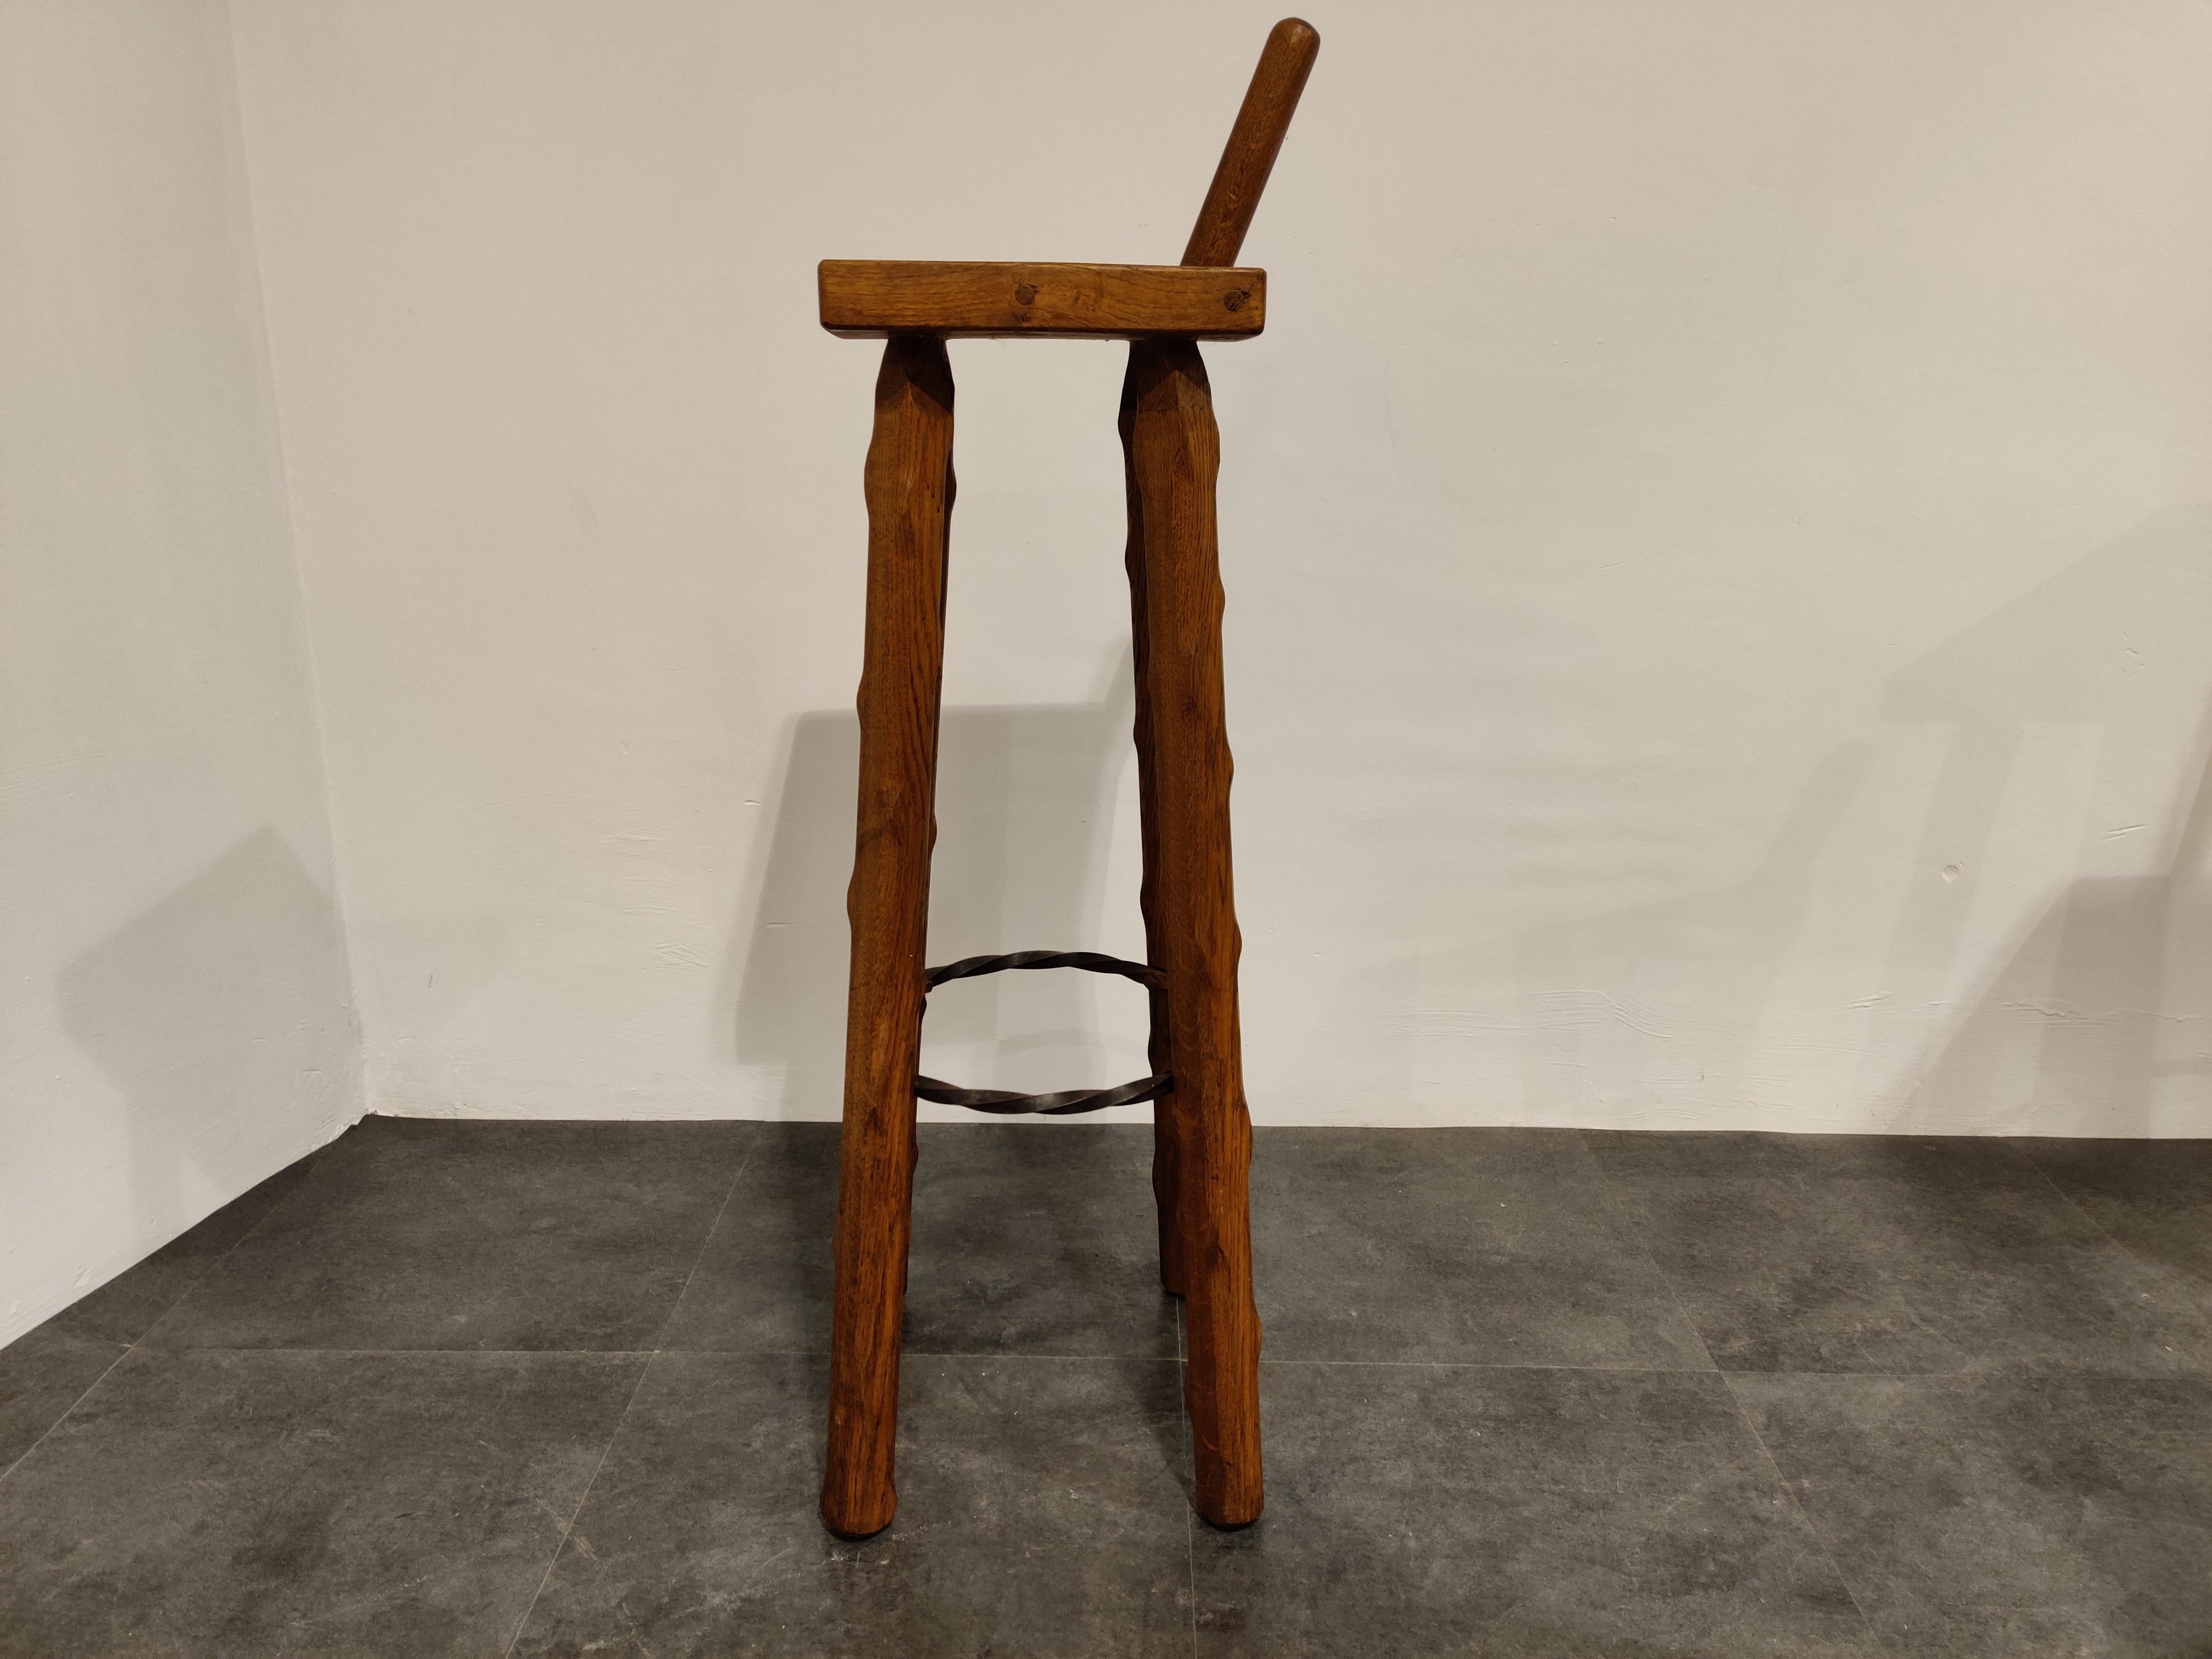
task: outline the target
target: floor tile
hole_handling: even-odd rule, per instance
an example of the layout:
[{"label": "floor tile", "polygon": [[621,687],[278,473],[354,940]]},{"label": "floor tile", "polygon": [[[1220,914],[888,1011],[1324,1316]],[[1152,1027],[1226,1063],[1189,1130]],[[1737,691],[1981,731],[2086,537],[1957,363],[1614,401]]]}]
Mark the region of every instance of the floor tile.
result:
[{"label": "floor tile", "polygon": [[2212,1372],[2212,1305],[2199,1282],[2128,1253],[2061,1197],[2016,1148],[1996,1139],[1592,1132],[1586,1138],[1609,1179],[1639,1210],[1650,1249],[1723,1370],[1934,1373],[2079,1370],[2122,1376]]},{"label": "floor tile", "polygon": [[464,1121],[370,1117],[325,1151],[309,1176],[149,1334],[148,1340],[170,1346],[400,1349],[624,1350],[650,1347],[672,1309],[755,1137],[754,1124]]},{"label": "floor tile", "polygon": [[1730,1382],[1878,1632],[1895,1652],[1967,1659],[2098,1656],[2100,1659],[2186,1659],[2212,1652],[2212,1381],[2091,1377],[1881,1377],[1826,1375],[1733,1377]]},{"label": "floor tile", "polygon": [[661,1338],[666,1349],[757,1352],[828,1352],[832,1278],[832,1237],[837,1195],[839,1126],[833,1123],[765,1123]]},{"label": "floor tile", "polygon": [[319,1152],[295,1161],[213,1213],[161,1249],[71,1305],[49,1322],[79,1334],[126,1344],[134,1342],[197,1284],[309,1173]]},{"label": "floor tile", "polygon": [[2024,1139],[2014,1143],[2068,1198],[2132,1253],[2212,1282],[2212,1140]]},{"label": "floor tile", "polygon": [[1255,1285],[1267,1358],[1413,1361],[1711,1370],[1711,1360],[1574,1131],[1497,1129],[1389,1130],[1283,1128],[1258,1131],[1252,1173]]},{"label": "floor tile", "polygon": [[1285,1363],[1261,1367],[1268,1504],[1261,1522],[1240,1533],[1196,1529],[1194,1576],[1200,1655],[1380,1656],[1454,1653],[1572,1659],[1589,1655],[1872,1656],[1879,1650],[1820,1543],[1790,1502],[1719,1376],[1712,1374]]},{"label": "floor tile", "polygon": [[[921,1125],[906,1310],[906,1345],[912,1352],[1175,1356],[1175,1305],[1158,1284],[1156,1214],[1150,1182],[1152,1133],[1148,1126]],[[669,1348],[734,1352],[823,1352],[827,1346],[837,1174],[837,1125],[768,1125],[663,1340]]]},{"label": "floor tile", "polygon": [[252,1188],[0,1352],[0,1473],[32,1446],[104,1372],[307,1175],[315,1155],[311,1153]]},{"label": "floor tile", "polygon": [[125,1345],[96,1337],[81,1335],[48,1322],[0,1351],[0,1475],[34,1444],[126,1351]]},{"label": "floor tile", "polygon": [[646,1363],[636,1356],[210,1352],[138,1347],[0,1486],[0,1628],[9,1653],[58,1655],[347,1653],[406,1656],[499,1653],[530,1602]]},{"label": "floor tile", "polygon": [[836,1126],[369,1122],[0,1353],[0,1653],[499,1652],[520,1628],[523,1652],[1003,1653],[1655,1655],[2212,1655],[2212,1318],[2201,1146],[1489,1131],[1261,1131],[1253,1169],[1269,1507],[1256,1528],[1224,1534],[1190,1518],[1174,1310],[1158,1290],[1145,1127],[924,1126],[910,1283],[899,1522],[865,1544],[833,1540],[817,1522]]},{"label": "floor tile", "polygon": [[515,1650],[534,1655],[703,1653],[776,1656],[1188,1655],[1189,1547],[1176,1361],[910,1356],[903,1367],[897,1520],[873,1540],[851,1544],[828,1534],[817,1516],[827,1366],[817,1357],[665,1353],[657,1357]]}]

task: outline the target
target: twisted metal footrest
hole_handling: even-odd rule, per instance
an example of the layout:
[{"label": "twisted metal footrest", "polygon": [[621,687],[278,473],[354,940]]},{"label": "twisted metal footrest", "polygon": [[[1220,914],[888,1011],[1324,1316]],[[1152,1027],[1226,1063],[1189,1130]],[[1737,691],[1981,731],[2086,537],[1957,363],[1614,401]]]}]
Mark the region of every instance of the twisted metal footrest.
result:
[{"label": "twisted metal footrest", "polygon": [[[1002,1091],[965,1089],[919,1074],[914,1081],[918,1098],[1000,1115],[1073,1115],[1158,1098],[1172,1091],[1172,1075],[1163,1073],[1109,1088],[1027,1095]],[[1094,952],[1031,951],[1001,955],[973,957],[925,971],[927,990],[953,981],[1012,969],[1037,969],[1066,967],[1121,975],[1152,988],[1165,988],[1165,975],[1156,968]]]},{"label": "twisted metal footrest", "polygon": [[932,989],[948,981],[1012,969],[1036,969],[1067,967],[1125,976],[1152,988],[1165,989],[1166,977],[1159,969],[1095,952],[1036,950],[1002,955],[974,957],[926,970],[926,986]]}]

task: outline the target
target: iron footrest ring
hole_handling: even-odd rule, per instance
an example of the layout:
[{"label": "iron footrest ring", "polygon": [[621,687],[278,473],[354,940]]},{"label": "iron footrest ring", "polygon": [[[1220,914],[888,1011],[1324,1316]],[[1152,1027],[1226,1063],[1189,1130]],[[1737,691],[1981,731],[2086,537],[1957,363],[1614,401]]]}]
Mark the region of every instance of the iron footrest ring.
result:
[{"label": "iron footrest ring", "polygon": [[[1003,1091],[965,1089],[918,1074],[914,1082],[918,1098],[998,1115],[1073,1115],[1156,1099],[1173,1091],[1172,1074],[1162,1073],[1112,1087],[1028,1095]],[[1036,969],[1066,967],[1124,976],[1154,989],[1165,989],[1165,975],[1158,969],[1096,952],[1031,951],[1001,955],[973,957],[925,971],[926,991],[956,980],[1013,969]]]},{"label": "iron footrest ring", "polygon": [[1034,950],[1001,955],[973,957],[925,971],[925,988],[931,989],[951,981],[1013,969],[1036,969],[1066,967],[1124,976],[1156,989],[1166,989],[1166,975],[1157,968],[1095,952]]},{"label": "iron footrest ring", "polygon": [[1171,1074],[1162,1073],[1107,1089],[1071,1091],[1037,1095],[1024,1095],[1002,1091],[964,1089],[919,1074],[915,1080],[915,1094],[922,1099],[998,1115],[1073,1115],[1158,1098],[1172,1091]]}]

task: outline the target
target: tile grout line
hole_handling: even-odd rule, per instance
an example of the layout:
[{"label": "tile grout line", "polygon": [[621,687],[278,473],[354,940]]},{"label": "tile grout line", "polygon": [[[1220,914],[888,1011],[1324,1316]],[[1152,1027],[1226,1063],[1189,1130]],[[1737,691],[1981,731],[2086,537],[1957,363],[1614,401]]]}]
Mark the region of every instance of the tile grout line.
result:
[{"label": "tile grout line", "polygon": [[[1640,1224],[1636,1228],[1637,1241],[1692,1335],[1696,1337],[1715,1373],[1725,1378],[1740,1376],[1878,1377],[1899,1380],[1945,1381],[1981,1376],[2057,1376],[2117,1380],[2152,1380],[2168,1376],[2193,1376],[2197,1373],[2068,1369],[2052,1371],[1898,1370],[1875,1369],[1812,1370],[1794,1366],[1774,1369],[1733,1369],[1718,1367],[1701,1329],[1683,1301],[1674,1276],[1656,1261]],[[2029,1154],[2004,1137],[1990,1137],[2029,1164],[2066,1206],[2081,1217],[2092,1230],[2135,1260],[2138,1260],[2124,1243],[2073,1201]],[[1434,1362],[1437,1364],[1467,1368],[1543,1370],[1560,1369],[1609,1372],[1646,1370],[1663,1373],[1667,1368],[1573,1365],[1558,1366],[1470,1366],[1468,1362]],[[1618,1192],[1620,1184],[1607,1173],[1588,1145],[1589,1130],[1574,1132],[1607,1193]],[[1412,1364],[1424,1362],[1354,1361],[1266,1361],[1262,1364]],[[1694,1369],[1677,1369],[1674,1374],[1699,1375]],[[1905,1139],[1902,1137],[1864,1137],[1869,1139]]]},{"label": "tile grout line", "polygon": [[[1194,1431],[1188,1412],[1188,1389],[1187,1297],[1175,1297],[1176,1354],[1178,1409],[1186,1431],[1182,1468],[1194,1480]],[[1194,1504],[1187,1498],[1185,1507],[1186,1538],[1186,1582],[1189,1601],[1188,1616],[1193,1659],[1196,1659],[1199,1652],[1198,1609],[1195,1579],[1195,1514]]]},{"label": "tile grout line", "polygon": [[[1194,1481],[1194,1430],[1188,1410],[1188,1365],[1185,1324],[1188,1299],[1179,1296],[1175,1298],[1176,1387],[1179,1413],[1186,1431],[1182,1466]],[[1188,1600],[1188,1616],[1193,1659],[1199,1654],[1198,1609],[1195,1579],[1195,1512],[1194,1502],[1187,1496],[1185,1505],[1186,1540],[1186,1580]]]},{"label": "tile grout line", "polygon": [[[2072,1370],[2051,1372],[1903,1372],[1869,1370],[1727,1371],[1688,1366],[1611,1365],[1460,1361],[1439,1359],[1389,1360],[1304,1358],[1262,1358],[1262,1368],[1311,1367],[1540,1372],[1567,1371],[1610,1376],[1796,1376],[1946,1381],[1990,1376],[2057,1376],[2121,1381],[2156,1380],[2176,1373]],[[643,1348],[640,1349],[438,1347],[343,1348],[318,1346],[239,1346],[212,1344],[180,1346],[173,1352],[198,1353],[348,1356],[617,1359],[678,1355],[740,1359],[773,1358],[827,1358],[827,1348]],[[904,1348],[904,1358],[1000,1363],[1084,1363],[1110,1360],[1184,1365],[1188,1360],[1176,1354],[1113,1352],[1036,1353],[1009,1350],[941,1350]]]},{"label": "tile grout line", "polygon": [[[2195,1373],[2082,1370],[2021,1371],[1903,1371],[1873,1370],[1815,1370],[1801,1367],[1728,1370],[1685,1367],[1518,1364],[1442,1360],[1347,1360],[1285,1358],[1261,1360],[1262,1367],[1313,1367],[1578,1374],[1620,1376],[1820,1377],[1944,1383],[1997,1379],[2119,1382],[2204,1381]],[[194,1345],[169,1352],[234,1355],[314,1355],[332,1357],[577,1358],[586,1359],[648,1358],[672,1355],[710,1357],[734,1360],[771,1358],[827,1358],[828,1349],[686,1349],[343,1348],[307,1346]],[[1175,1355],[1103,1352],[1043,1354],[1003,1351],[905,1349],[904,1358],[996,1363],[1028,1362],[1079,1364],[1109,1360],[1183,1364]]]},{"label": "tile grout line", "polygon": [[2032,1154],[2007,1137],[2000,1141],[2021,1159],[2066,1209],[2075,1215],[2094,1232],[2118,1249],[2132,1261],[2140,1260],[2136,1252],[2094,1215],[2074,1200]]},{"label": "tile grout line", "polygon": [[[1774,1476],[1774,1485],[1791,1512],[1805,1528],[1805,1534],[1820,1551],[1820,1558],[1851,1602],[1851,1612],[1858,1615],[1858,1626],[1867,1633],[1867,1639],[1882,1652],[1892,1652],[1858,1601],[1858,1591],[1851,1588],[1851,1580],[1843,1576],[1843,1563],[1836,1559],[1836,1552],[1827,1545],[1827,1536],[1814,1523],[1790,1487],[1790,1483],[1767,1443],[1767,1439],[1752,1420],[1752,1413],[1743,1408],[1743,1400],[1729,1381],[1729,1371],[1724,1371],[1712,1355],[1712,1346],[1705,1339],[1705,1333],[1690,1314],[1690,1309],[1681,1297],[1681,1286],[1674,1283],[1674,1276],[1659,1264],[1659,1259],[1650,1247],[1650,1215],[1640,1202],[1634,1212],[1623,1215],[1632,1224],[1637,1244],[1659,1279],[1681,1321],[1705,1356],[1705,1363],[1712,1365],[1712,1375],[1721,1382],[1721,1389],[1728,1397],[1728,1403],[1754,1446],[1759,1448],[1759,1455]],[[1608,1173],[1590,1143],[1589,1130],[1575,1130],[1575,1144],[1582,1146],[1582,1153],[1597,1172],[1597,1181],[1609,1198],[1620,1194],[1620,1185]],[[1683,1371],[1678,1376],[1697,1376],[1697,1371]]]},{"label": "tile grout line", "polygon": [[[1199,1613],[1195,1582],[1195,1516],[1194,1506],[1186,1503],[1187,1584],[1189,1598],[1188,1617],[1193,1659],[1196,1659],[1199,1653]],[[1191,1457],[1194,1443],[1187,1431],[1186,1440],[1186,1462]],[[1185,1416],[1187,1430],[1188,1422],[1187,1407]]]},{"label": "tile grout line", "polygon": [[651,1368],[654,1355],[648,1354],[602,1449],[602,1453],[583,1487],[574,1510],[552,1549],[547,1565],[530,1601],[520,1616],[509,1641],[502,1650],[502,1656],[512,1655],[560,1560],[586,1501],[612,1449],[622,1426]]},{"label": "tile grout line", "polygon": [[650,1352],[655,1354],[664,1352],[663,1342],[696,1277],[696,1272],[719,1230],[737,1189],[757,1156],[757,1150],[749,1152],[741,1159],[715,1214],[703,1235],[701,1244],[664,1321],[655,1333]]},{"label": "tile grout line", "polygon": [[125,1346],[91,1383],[47,1426],[30,1445],[0,1474],[0,1484],[3,1484],[74,1412],[136,1348],[136,1343]]},{"label": "tile grout line", "polygon": [[[382,1355],[402,1358],[412,1356],[610,1358],[666,1356],[706,1356],[735,1359],[758,1358],[828,1358],[827,1347],[788,1349],[660,1347],[635,1349],[563,1348],[417,1347],[344,1348],[315,1346],[258,1345],[243,1346],[210,1344],[180,1346],[173,1352],[243,1354]],[[1074,1363],[1108,1360],[1130,1360],[1159,1364],[1179,1364],[1177,1355],[1104,1352],[1078,1353],[1026,1353],[1014,1351],[935,1350],[908,1348],[902,1351],[906,1358],[968,1359],[993,1362],[1029,1360]],[[1269,1363],[1362,1363],[1365,1362],[1265,1362]]]},{"label": "tile grout line", "polygon": [[[1426,1359],[1387,1360],[1301,1358],[1262,1359],[1259,1363],[1264,1366],[1323,1366],[1498,1371],[1568,1371],[1611,1375],[1702,1376],[1728,1375],[1715,1365],[1597,1364],[1563,1362],[1547,1364]],[[1882,1373],[1852,1372],[1848,1375],[1886,1375]]]},{"label": "tile grout line", "polygon": [[[151,1332],[225,1262],[292,1194],[289,1192],[273,1203],[224,1249],[139,1332],[103,1370],[4,1470],[0,1470],[0,1483],[3,1483],[106,1380],[113,1370],[133,1354]],[[305,1162],[319,1161],[331,1142],[307,1153]],[[304,1187],[313,1175],[312,1168],[300,1178],[299,1187]]]},{"label": "tile grout line", "polygon": [[[1187,1297],[1177,1296],[1174,1299],[1176,1352],[1178,1410],[1185,1429],[1183,1468],[1194,1477],[1194,1434],[1188,1412],[1188,1390]],[[1196,1659],[1199,1650],[1198,1613],[1195,1582],[1195,1507],[1187,1497],[1185,1507],[1187,1560],[1186,1580],[1189,1599],[1188,1622],[1193,1659]]]},{"label": "tile grout line", "polygon": [[313,1166],[322,1163],[331,1148],[338,1143],[335,1139],[307,1155],[311,1165],[291,1190],[278,1198],[198,1275],[193,1279],[162,1311],[151,1320],[131,1346],[134,1349],[150,1337],[158,1326],[176,1312],[193,1293],[208,1281],[276,1212],[283,1208],[311,1183],[316,1171]]},{"label": "tile grout line", "polygon": [[1874,1627],[1849,1577],[1844,1573],[1826,1535],[1804,1509],[1741,1400],[1724,1375],[1721,1382],[1738,1417],[1773,1474],[1779,1491],[1820,1550],[1861,1620],[1867,1637],[1881,1653],[1893,1653],[1895,1650]]},{"label": "tile grout line", "polygon": [[[1752,1438],[1776,1481],[1777,1488],[1818,1548],[1851,1603],[1868,1639],[1883,1652],[1892,1650],[1873,1626],[1826,1539],[1790,1489],[1780,1467],[1724,1371],[1717,1365],[1704,1332],[1689,1311],[1673,1275],[1660,1264],[1649,1242],[1649,1214],[1639,1203],[1634,1212],[1622,1214],[1638,1247],[1666,1289],[1685,1327],[1697,1340],[1740,1422]],[[1576,1141],[1595,1171],[1610,1206],[1620,1193],[1619,1184],[1608,1173],[1589,1143],[1588,1132],[1577,1130]],[[1698,1375],[1694,1370],[1675,1374]]]},{"label": "tile grout line", "polygon": [[580,1492],[576,1504],[554,1546],[539,1583],[522,1612],[502,1655],[512,1655],[557,1566],[582,1512],[656,1358],[663,1353],[659,1344],[676,1316],[741,1181],[754,1160],[755,1153],[750,1151],[740,1160],[712,1221],[702,1234],[702,1242],[677,1296],[654,1336],[653,1349],[647,1351],[635,1382],[610,1431],[600,1456]]},{"label": "tile grout line", "polygon": [[1723,1376],[1703,1331],[1682,1297],[1680,1288],[1673,1276],[1659,1262],[1650,1246],[1649,1216],[1640,1201],[1632,1209],[1624,1206],[1620,1184],[1612,1177],[1589,1143],[1588,1131],[1576,1130],[1576,1143],[1595,1176],[1607,1208],[1619,1215],[1628,1233],[1654,1273],[1665,1286],[1684,1328],[1693,1336],[1712,1373]]},{"label": "tile grout line", "polygon": [[270,1346],[238,1346],[210,1344],[182,1346],[169,1352],[248,1355],[315,1355],[341,1358],[374,1356],[403,1359],[417,1357],[431,1358],[650,1358],[658,1351],[651,1349],[439,1347],[352,1347]]},{"label": "tile grout line", "polygon": [[[2010,1138],[2002,1138],[2002,1144],[2021,1158],[2057,1197],[2064,1208],[2081,1219],[2097,1236],[2106,1240],[2124,1260],[2136,1267],[2155,1272],[2161,1264],[2135,1249],[2064,1190],[2033,1154]],[[2177,1270],[2185,1279],[2198,1280],[2201,1277],[2185,1267]],[[2196,1376],[2202,1372],[2184,1371],[2147,1375]]]}]

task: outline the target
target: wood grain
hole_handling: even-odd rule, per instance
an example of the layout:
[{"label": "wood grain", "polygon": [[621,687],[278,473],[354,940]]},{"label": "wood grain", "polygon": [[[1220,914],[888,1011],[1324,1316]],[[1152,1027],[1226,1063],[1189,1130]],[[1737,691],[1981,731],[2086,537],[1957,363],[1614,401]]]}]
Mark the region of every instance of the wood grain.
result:
[{"label": "wood grain", "polygon": [[896,1508],[894,1466],[901,1334],[915,1155],[915,1103],[940,701],[949,523],[955,489],[951,462],[953,385],[943,342],[915,337],[889,343],[876,386],[874,426],[863,478],[870,527],[864,663],[858,698],[860,738],[856,858],[848,900],[852,939],[831,1346],[830,1419],[822,1513],[834,1532],[864,1537],[888,1525]]},{"label": "wood grain", "polygon": [[[1142,503],[1137,483],[1133,445],[1139,346],[1133,346],[1122,387],[1117,425],[1123,449],[1127,520],[1125,564],[1131,592],[1133,659],[1135,701],[1133,735],[1137,763],[1142,866],[1139,896],[1148,965],[1165,969],[1165,941],[1158,901],[1158,787],[1153,751],[1150,684],[1150,656]],[[1154,1102],[1155,1141],[1152,1178],[1157,1209],[1161,1283],[1166,1292],[1182,1297],[1188,1289],[1176,1176],[1181,1146],[1173,1092]],[[1170,994],[1164,987],[1149,989],[1148,1071],[1154,1075],[1173,1073]]]},{"label": "wood grain", "polygon": [[912,261],[823,260],[817,269],[822,326],[842,337],[872,338],[912,333],[963,337],[1025,337],[1132,339],[1176,337],[1231,340],[1256,336],[1265,325],[1266,273],[1255,268],[1195,269],[1187,266]]},{"label": "wood grain", "polygon": [[1312,26],[1296,17],[1277,22],[1266,43],[1184,253],[1183,265],[1206,267],[1234,265],[1319,50],[1320,36]]},{"label": "wood grain", "polygon": [[1138,503],[1146,644],[1145,673],[1154,789],[1154,917],[1157,945],[1168,975],[1176,1196],[1186,1285],[1187,1400],[1193,1429],[1196,1507],[1216,1525],[1239,1526],[1257,1518],[1263,1501],[1257,1389],[1261,1331],[1253,1297],[1249,1206],[1251,1128],[1242,1083],[1237,975],[1241,945],[1234,912],[1229,813],[1232,763],[1226,738],[1215,495],[1219,450],[1207,378],[1196,345],[1178,340],[1133,346],[1129,464]]}]

